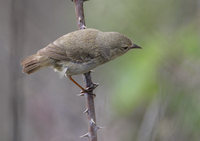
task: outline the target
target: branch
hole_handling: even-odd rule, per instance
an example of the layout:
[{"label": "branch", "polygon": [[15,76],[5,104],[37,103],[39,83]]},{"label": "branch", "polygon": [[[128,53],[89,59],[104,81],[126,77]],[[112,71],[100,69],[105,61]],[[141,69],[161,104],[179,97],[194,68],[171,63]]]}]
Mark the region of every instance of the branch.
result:
[{"label": "branch", "polygon": [[83,4],[84,0],[71,0],[74,1],[75,5],[75,9],[76,15],[78,26],[79,29],[85,29],[86,28],[85,24],[84,13]]},{"label": "branch", "polygon": [[[89,139],[89,141],[97,141],[97,131],[100,127],[97,126],[96,123],[95,109],[94,102],[94,96],[93,91],[98,85],[93,83],[91,77],[91,72],[88,72],[84,74],[86,84],[86,88],[88,89],[87,93],[84,94],[84,95],[86,99],[86,109],[84,113],[88,114],[87,115],[88,121],[88,133],[80,137],[88,137]],[[84,14],[83,4],[85,0],[71,0],[74,2],[75,6],[76,15],[77,19],[78,28],[81,29],[85,29],[86,27],[85,23]]]}]

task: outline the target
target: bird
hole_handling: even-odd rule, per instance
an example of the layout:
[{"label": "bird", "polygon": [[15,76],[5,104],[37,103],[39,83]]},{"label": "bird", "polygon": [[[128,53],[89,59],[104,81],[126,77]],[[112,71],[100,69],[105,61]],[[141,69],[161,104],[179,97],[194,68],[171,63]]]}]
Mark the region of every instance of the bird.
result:
[{"label": "bird", "polygon": [[98,66],[110,61],[124,54],[130,50],[137,48],[141,48],[141,47],[133,43],[129,38],[124,35],[117,32],[103,32],[99,30],[91,28],[86,28],[86,29],[74,31],[62,36],[49,44],[45,47],[37,51],[37,53],[30,56],[24,59],[21,63],[22,67],[22,71],[27,74],[31,74],[45,67],[52,67],[55,71],[65,75],[67,77],[75,84],[84,92],[87,90],[81,86],[81,85],[72,78],[73,75],[83,74],[90,71]]}]

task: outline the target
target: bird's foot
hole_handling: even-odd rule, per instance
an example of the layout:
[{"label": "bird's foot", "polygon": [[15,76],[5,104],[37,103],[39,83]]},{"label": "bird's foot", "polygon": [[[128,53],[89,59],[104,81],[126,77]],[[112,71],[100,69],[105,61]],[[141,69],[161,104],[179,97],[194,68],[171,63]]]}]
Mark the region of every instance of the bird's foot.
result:
[{"label": "bird's foot", "polygon": [[93,93],[92,92],[91,88],[88,87],[88,88],[81,90],[80,94],[81,93],[80,95],[83,96],[86,94],[91,95],[95,97],[97,96]]},{"label": "bird's foot", "polygon": [[93,94],[93,90],[97,87],[98,87],[98,84],[94,83],[93,82],[91,86],[84,89],[82,89],[81,94],[84,95],[86,93],[90,95],[93,95],[95,98],[96,96],[97,95]]}]

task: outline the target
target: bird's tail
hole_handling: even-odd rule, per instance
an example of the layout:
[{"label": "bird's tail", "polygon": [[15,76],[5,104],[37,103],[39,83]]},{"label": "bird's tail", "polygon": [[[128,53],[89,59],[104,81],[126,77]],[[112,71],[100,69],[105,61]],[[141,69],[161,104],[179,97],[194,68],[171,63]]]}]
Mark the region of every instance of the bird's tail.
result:
[{"label": "bird's tail", "polygon": [[23,72],[29,74],[30,74],[36,71],[45,66],[49,66],[50,65],[50,61],[48,57],[41,56],[36,54],[33,55],[28,57],[21,62],[21,64],[23,68]]}]

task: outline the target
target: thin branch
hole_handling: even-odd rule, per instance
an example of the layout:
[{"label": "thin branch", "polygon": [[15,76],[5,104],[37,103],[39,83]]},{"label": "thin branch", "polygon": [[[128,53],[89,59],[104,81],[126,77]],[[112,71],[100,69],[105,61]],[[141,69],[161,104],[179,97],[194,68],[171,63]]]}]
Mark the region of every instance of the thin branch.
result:
[{"label": "thin branch", "polygon": [[[87,109],[85,113],[87,114],[88,122],[88,133],[80,137],[88,137],[89,139],[89,141],[97,141],[97,131],[99,128],[96,124],[95,108],[94,103],[94,96],[93,91],[98,85],[93,83],[91,77],[91,72],[88,72],[84,74],[86,84],[86,88],[88,88],[88,91],[84,95],[86,99],[86,109]],[[85,0],[73,0],[74,4],[75,4],[75,8],[77,20],[78,28],[81,29],[85,29],[86,27],[85,23],[84,14],[83,4]]]},{"label": "thin branch", "polygon": [[85,25],[84,12],[83,6],[84,0],[73,0],[75,4],[75,8],[76,16],[79,30],[80,29],[84,29],[87,27]]}]

